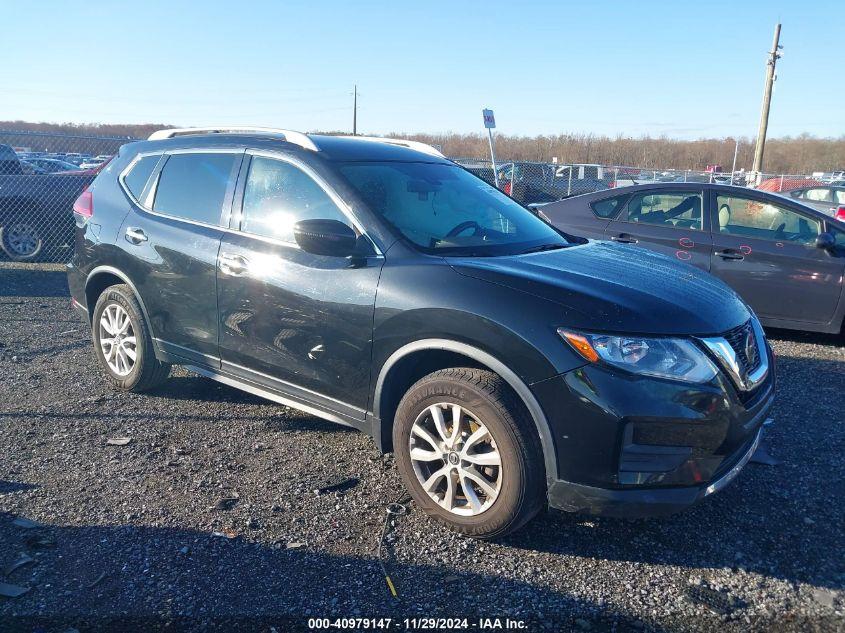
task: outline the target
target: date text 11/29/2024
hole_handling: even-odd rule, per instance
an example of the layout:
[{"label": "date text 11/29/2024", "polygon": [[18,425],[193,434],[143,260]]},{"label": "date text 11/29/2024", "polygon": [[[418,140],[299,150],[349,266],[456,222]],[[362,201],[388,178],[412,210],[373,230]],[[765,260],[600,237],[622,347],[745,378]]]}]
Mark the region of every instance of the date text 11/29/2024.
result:
[{"label": "date text 11/29/2024", "polygon": [[424,617],[412,618],[368,618],[355,617],[351,618],[308,618],[308,630],[388,630],[395,629],[408,631],[413,630],[430,630],[434,631],[449,630],[529,630],[526,620],[507,618],[489,617],[480,617],[476,619],[464,618],[428,618]]}]

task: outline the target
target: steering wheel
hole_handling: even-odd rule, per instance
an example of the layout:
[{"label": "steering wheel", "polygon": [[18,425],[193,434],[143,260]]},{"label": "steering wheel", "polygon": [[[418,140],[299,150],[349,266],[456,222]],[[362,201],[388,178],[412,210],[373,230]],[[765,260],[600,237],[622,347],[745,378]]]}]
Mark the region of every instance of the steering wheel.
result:
[{"label": "steering wheel", "polygon": [[468,220],[470,221],[465,221],[459,224],[450,230],[445,237],[450,238],[455,237],[470,228],[474,228],[473,237],[478,235],[482,232],[482,228],[475,220]]}]

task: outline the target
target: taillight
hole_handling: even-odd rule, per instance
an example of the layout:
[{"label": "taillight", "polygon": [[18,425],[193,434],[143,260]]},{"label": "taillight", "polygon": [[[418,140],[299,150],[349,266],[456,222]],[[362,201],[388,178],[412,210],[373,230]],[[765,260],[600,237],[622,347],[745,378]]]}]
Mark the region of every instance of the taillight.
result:
[{"label": "taillight", "polygon": [[842,206],[839,206],[834,217],[838,220],[845,222],[845,205],[840,205]]},{"label": "taillight", "polygon": [[506,182],[504,186],[504,191],[507,195],[511,195],[512,188],[511,183],[512,182]]},{"label": "taillight", "polygon": [[91,191],[84,190],[74,203],[73,206],[73,213],[84,218],[89,218],[93,216],[94,209],[93,206],[93,196]]}]

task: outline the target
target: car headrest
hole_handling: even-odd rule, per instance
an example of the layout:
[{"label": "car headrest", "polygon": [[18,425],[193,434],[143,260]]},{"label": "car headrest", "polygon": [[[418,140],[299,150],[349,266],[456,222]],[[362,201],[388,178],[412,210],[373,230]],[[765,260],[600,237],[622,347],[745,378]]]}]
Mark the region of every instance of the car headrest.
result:
[{"label": "car headrest", "polygon": [[730,223],[731,213],[730,205],[724,204],[719,207],[719,223],[720,227],[726,227]]}]

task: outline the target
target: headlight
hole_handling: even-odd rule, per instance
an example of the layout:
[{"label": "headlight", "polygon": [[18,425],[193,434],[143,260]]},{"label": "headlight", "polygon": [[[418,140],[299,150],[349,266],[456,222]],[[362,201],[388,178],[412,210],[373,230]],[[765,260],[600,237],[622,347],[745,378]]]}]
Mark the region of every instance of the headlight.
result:
[{"label": "headlight", "polygon": [[591,362],[601,361],[615,367],[631,372],[645,375],[696,383],[709,382],[717,373],[717,368],[704,352],[689,340],[668,338],[647,338],[636,336],[597,334],[570,331],[559,327],[558,332],[582,357]]}]

